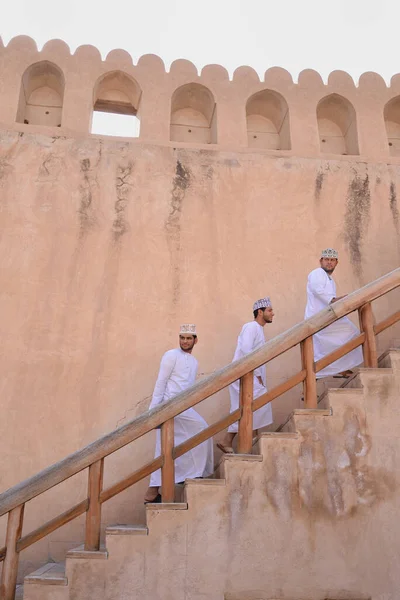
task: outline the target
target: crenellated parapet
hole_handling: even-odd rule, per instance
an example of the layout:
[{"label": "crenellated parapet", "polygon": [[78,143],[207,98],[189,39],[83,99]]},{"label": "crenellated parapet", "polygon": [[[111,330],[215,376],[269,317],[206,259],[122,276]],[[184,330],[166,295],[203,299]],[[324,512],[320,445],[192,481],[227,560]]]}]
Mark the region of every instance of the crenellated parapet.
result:
[{"label": "crenellated parapet", "polygon": [[90,135],[93,110],[135,115],[140,119],[140,141],[155,143],[269,152],[314,157],[361,156],[376,160],[400,157],[400,74],[394,76],[389,87],[377,73],[363,73],[357,87],[352,78],[343,71],[332,71],[326,85],[319,74],[312,70],[303,70],[295,84],[288,71],[276,67],[266,70],[263,82],[251,67],[238,67],[230,80],[227,70],[218,65],[207,65],[200,72],[188,60],[175,60],[167,73],[163,61],[155,55],[143,55],[134,66],[131,56],[125,50],[112,50],[104,60],[94,46],[80,46],[73,55],[62,40],[50,40],[39,53],[35,41],[25,36],[14,37],[5,48],[0,39],[0,121],[4,126],[32,132],[45,132],[51,135]]}]

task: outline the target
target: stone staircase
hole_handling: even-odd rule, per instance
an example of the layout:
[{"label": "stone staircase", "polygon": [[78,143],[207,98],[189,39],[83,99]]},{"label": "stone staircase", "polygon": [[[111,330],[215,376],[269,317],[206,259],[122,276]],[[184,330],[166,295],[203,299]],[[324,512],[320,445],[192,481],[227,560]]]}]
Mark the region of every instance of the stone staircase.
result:
[{"label": "stone staircase", "polygon": [[213,479],[185,481],[182,502],[171,504],[150,504],[146,506],[146,526],[120,524],[106,528],[105,545],[99,552],[86,552],[82,547],[68,552],[65,564],[50,563],[24,578],[24,600],[172,600],[371,599],[388,600],[400,598],[400,553],[398,516],[400,512],[400,350],[389,350],[380,358],[379,369],[362,369],[341,388],[331,389],[322,395],[318,409],[295,410],[280,432],[261,434],[251,455],[224,455]]}]

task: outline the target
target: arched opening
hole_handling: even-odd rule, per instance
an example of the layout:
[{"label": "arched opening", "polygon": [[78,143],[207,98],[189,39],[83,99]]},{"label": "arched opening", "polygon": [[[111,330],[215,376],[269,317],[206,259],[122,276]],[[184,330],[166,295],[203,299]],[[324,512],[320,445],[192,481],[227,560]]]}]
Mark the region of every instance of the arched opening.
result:
[{"label": "arched opening", "polygon": [[138,116],[141,93],[140,87],[136,80],[121,71],[113,71],[101,77],[96,83],[94,89],[93,112],[92,127],[91,132],[98,134],[131,137],[139,137],[140,122]]},{"label": "arched opening", "polygon": [[290,129],[288,105],[285,99],[279,94],[270,90],[263,90],[250,97],[246,105],[247,130],[248,138],[248,146],[258,148],[280,150],[290,150],[291,146],[290,135]]},{"label": "arched opening", "polygon": [[387,103],[384,109],[384,118],[390,154],[393,156],[400,156],[400,95],[399,97],[394,98]]},{"label": "arched opening", "polygon": [[321,152],[326,153],[345,155],[359,155],[356,115],[354,108],[348,100],[341,96],[336,94],[332,94],[322,99],[317,106],[317,117]]},{"label": "arched opening", "polygon": [[42,125],[56,127],[62,125],[62,112],[65,82],[62,71],[54,64],[48,61],[41,61],[30,66],[26,70],[22,78],[16,121],[22,123],[36,125]]},{"label": "arched opening", "polygon": [[170,137],[171,141],[203,143],[204,144],[217,143],[216,118],[216,104],[212,93],[205,86],[195,83],[191,83],[182,86],[175,91],[172,97],[171,110]]}]

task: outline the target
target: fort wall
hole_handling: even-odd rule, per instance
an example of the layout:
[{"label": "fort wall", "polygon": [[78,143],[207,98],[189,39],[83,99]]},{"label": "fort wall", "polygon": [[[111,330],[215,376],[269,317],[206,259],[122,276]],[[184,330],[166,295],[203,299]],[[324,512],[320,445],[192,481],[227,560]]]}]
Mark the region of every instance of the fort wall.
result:
[{"label": "fort wall", "polygon": [[[209,65],[200,74],[189,61],[174,61],[168,74],[158,56],[143,56],[134,67],[131,57],[122,50],[111,51],[104,62],[94,47],[82,46],[72,55],[63,41],[49,41],[39,53],[32,39],[19,36],[0,49],[0,223],[1,349],[0,490],[6,489],[148,409],[161,354],[176,345],[179,322],[196,322],[199,332],[198,356],[201,377],[230,362],[241,325],[252,318],[252,301],[270,294],[277,317],[265,332],[269,339],[304,318],[306,274],[318,265],[319,252],[328,245],[339,249],[340,261],[335,277],[340,295],[353,290],[398,266],[400,255],[400,219],[398,195],[400,181],[400,75],[393,78],[389,88],[376,73],[363,74],[357,87],[347,73],[332,72],[326,86],[316,71],[302,71],[296,84],[284,69],[268,69],[263,83],[250,67],[239,67],[230,80],[223,66]],[[86,478],[79,476],[48,493],[46,501],[26,507],[26,532],[85,496]],[[63,528],[22,555],[22,570],[29,571],[46,557],[61,560],[66,549],[78,545],[83,538],[81,522]],[[122,139],[90,134],[93,109],[136,115],[140,120],[140,137]],[[106,461],[106,486],[150,459],[154,449],[150,436]],[[106,505],[104,522],[141,522],[143,483]],[[295,351],[268,366],[268,385],[272,388],[299,369],[300,357]],[[229,400],[225,391],[198,408],[210,423],[228,410]],[[274,404],[275,428],[293,407],[301,407],[299,388]],[[395,293],[375,303],[377,318],[398,310],[399,295]],[[400,333],[392,330],[378,339],[383,351]],[[0,519],[0,544],[6,521]]]},{"label": "fort wall", "polygon": [[144,55],[135,66],[129,54],[122,50],[112,50],[103,61],[98,50],[91,46],[80,46],[72,56],[67,45],[59,40],[48,41],[40,53],[31,37],[20,36],[10,41],[7,47],[0,46],[0,122],[28,131],[22,125],[45,127],[48,134],[86,134],[90,132],[93,109],[135,115],[140,119],[140,141],[162,144],[178,143],[203,144],[213,148],[272,150],[310,157],[337,155],[350,155],[377,160],[389,160],[400,155],[400,75],[394,75],[389,88],[377,73],[362,74],[357,87],[347,72],[333,71],[325,85],[317,72],[310,70],[301,71],[296,85],[288,72],[280,68],[267,69],[263,82],[252,68],[243,66],[236,69],[231,80],[222,65],[206,65],[200,73],[193,64],[185,60],[174,60],[168,73],[161,59],[154,55]]}]

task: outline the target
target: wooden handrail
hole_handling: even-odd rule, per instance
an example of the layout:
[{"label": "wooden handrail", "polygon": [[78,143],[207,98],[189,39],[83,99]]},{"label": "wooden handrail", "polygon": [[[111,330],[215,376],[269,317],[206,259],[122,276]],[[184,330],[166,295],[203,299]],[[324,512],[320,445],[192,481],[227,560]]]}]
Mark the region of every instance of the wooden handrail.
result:
[{"label": "wooden handrail", "polygon": [[315,333],[323,329],[339,318],[348,314],[369,302],[400,286],[400,268],[399,268],[352,293],[310,318],[294,326],[282,334],[277,336],[255,351],[223,368],[195,384],[189,389],[170,400],[141,415],[128,423],[60,461],[21,483],[0,494],[0,516],[5,514],[81,471],[142,436],[224,388],[241,377],[287,351]]}]

